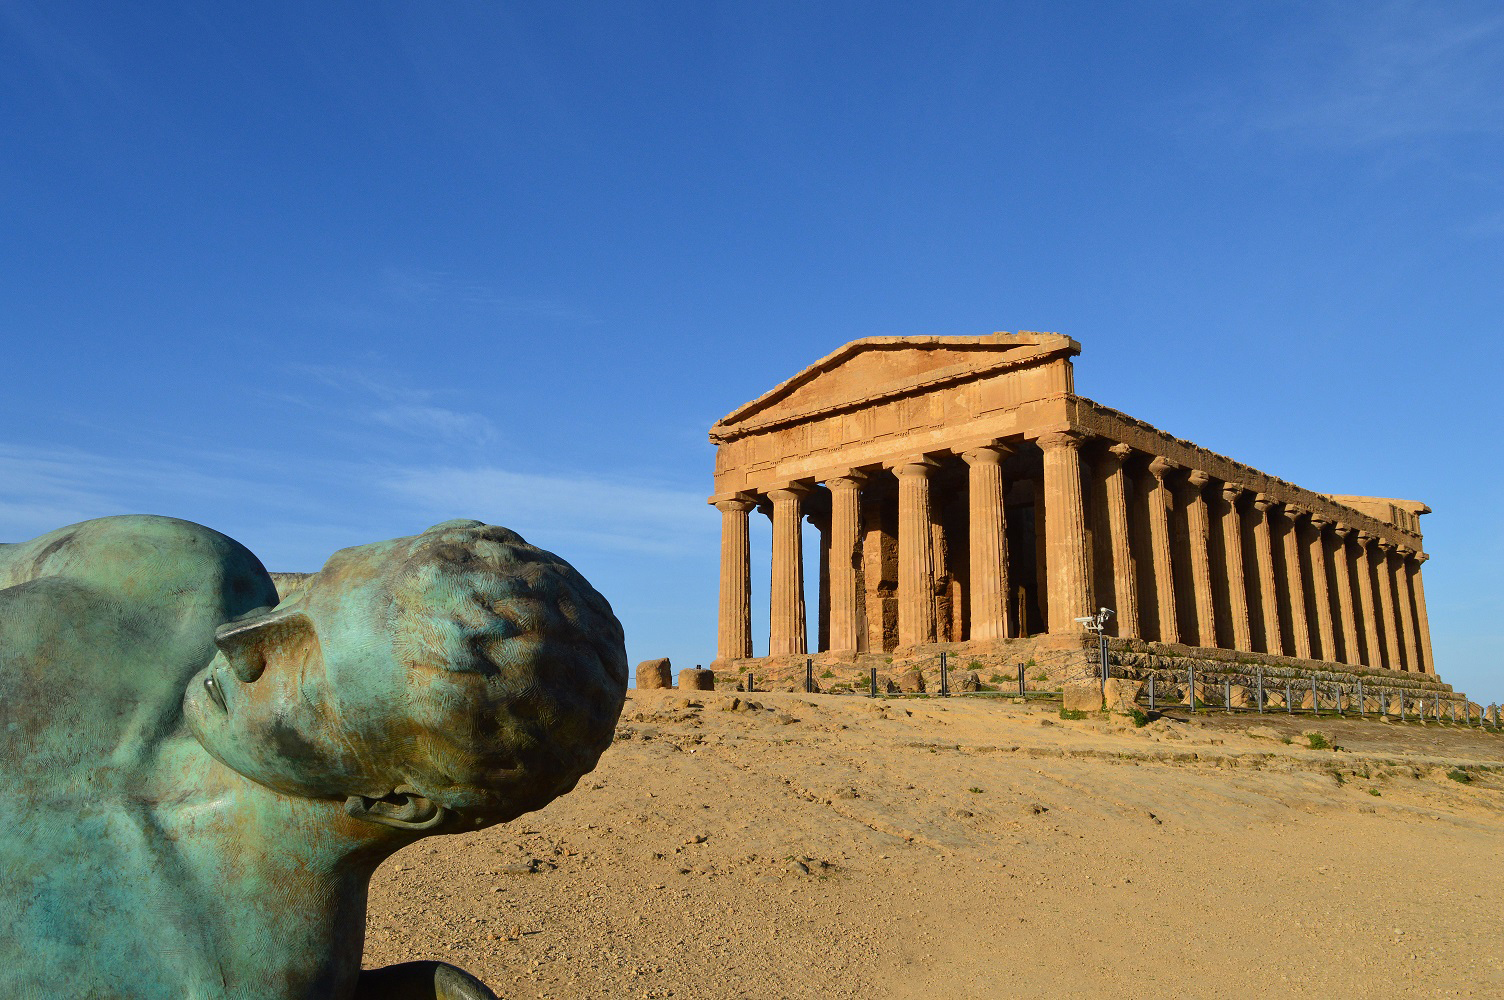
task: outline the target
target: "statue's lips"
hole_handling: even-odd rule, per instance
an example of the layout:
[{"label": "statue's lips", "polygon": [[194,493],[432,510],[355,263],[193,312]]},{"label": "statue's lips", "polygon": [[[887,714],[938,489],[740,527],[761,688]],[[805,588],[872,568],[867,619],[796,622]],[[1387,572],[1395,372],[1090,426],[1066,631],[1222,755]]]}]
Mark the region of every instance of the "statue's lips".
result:
[{"label": "statue's lips", "polygon": [[210,697],[221,710],[227,714],[227,706],[222,688],[212,673],[205,677],[203,684]]}]

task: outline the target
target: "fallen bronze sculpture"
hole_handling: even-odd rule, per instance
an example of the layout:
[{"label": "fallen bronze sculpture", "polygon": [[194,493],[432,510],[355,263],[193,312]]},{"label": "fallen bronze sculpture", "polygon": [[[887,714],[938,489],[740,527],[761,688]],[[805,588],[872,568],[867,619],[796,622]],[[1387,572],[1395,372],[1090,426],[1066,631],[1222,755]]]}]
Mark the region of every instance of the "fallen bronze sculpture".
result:
[{"label": "fallen bronze sculpture", "polygon": [[83,522],[23,543],[0,545],[0,996],[156,1000],[239,998],[262,1000],[470,1000],[494,995],[474,977],[445,963],[421,962],[361,971],[367,888],[383,859],[418,838],[504,823],[569,791],[610,743],[628,680],[621,628],[606,601],[568,564],[501,527],[452,520],[414,536],[341,550],[285,601],[254,554],[219,532],[171,517],[125,516]]}]

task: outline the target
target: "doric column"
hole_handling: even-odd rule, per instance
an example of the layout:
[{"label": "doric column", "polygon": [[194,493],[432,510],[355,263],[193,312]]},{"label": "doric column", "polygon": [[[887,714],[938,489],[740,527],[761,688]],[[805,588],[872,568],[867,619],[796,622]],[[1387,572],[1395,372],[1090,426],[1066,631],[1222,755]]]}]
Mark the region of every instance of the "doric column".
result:
[{"label": "doric column", "polygon": [[1359,636],[1358,623],[1362,611],[1355,609],[1352,581],[1353,570],[1348,542],[1353,533],[1353,529],[1341,521],[1333,524],[1334,547],[1332,554],[1332,567],[1337,586],[1338,605],[1343,637],[1343,662],[1356,666],[1367,662]]},{"label": "doric column", "polygon": [[1283,533],[1283,546],[1287,588],[1290,604],[1293,647],[1293,655],[1308,660],[1311,656],[1310,632],[1305,603],[1305,591],[1300,561],[1299,528],[1299,519],[1305,512],[1287,502],[1284,506],[1286,524]]},{"label": "doric column", "polygon": [[1276,502],[1259,492],[1255,497],[1254,506],[1256,517],[1254,530],[1265,652],[1276,655],[1284,655],[1279,623],[1276,583],[1273,565],[1270,526],[1270,511]]},{"label": "doric column", "polygon": [[1400,648],[1397,621],[1394,576],[1391,557],[1395,547],[1390,541],[1378,539],[1378,555],[1375,567],[1378,590],[1378,601],[1382,625],[1381,629],[1385,653],[1385,665],[1394,670],[1405,669]]},{"label": "doric column", "polygon": [[857,579],[858,544],[860,527],[860,488],[866,477],[862,473],[850,472],[826,481],[832,500],[830,531],[829,580],[830,593],[829,642],[832,652],[856,652],[859,648],[859,633]]},{"label": "doric column", "polygon": [[713,502],[722,515],[722,525],[718,633],[718,659],[725,660],[747,658],[753,656],[750,626],[750,558],[748,514],[757,504],[750,498],[738,496]]},{"label": "doric column", "polygon": [[898,620],[900,646],[911,646],[935,641],[935,615],[932,524],[929,476],[938,463],[922,456],[895,466],[894,470],[899,482],[899,524],[898,537],[899,559]]},{"label": "doric column", "polygon": [[1238,506],[1238,498],[1247,490],[1239,484],[1226,482],[1221,491],[1227,507],[1222,516],[1222,533],[1225,558],[1233,648],[1253,652],[1250,627],[1242,542],[1242,516]]},{"label": "doric column", "polygon": [[1357,596],[1360,609],[1358,617],[1362,624],[1364,656],[1363,664],[1375,668],[1384,666],[1382,651],[1382,639],[1379,631],[1377,610],[1374,602],[1373,581],[1370,563],[1369,545],[1374,537],[1359,530],[1356,537],[1356,553],[1355,568],[1358,579],[1358,589]]},{"label": "doric column", "polygon": [[1090,566],[1086,543],[1086,525],[1079,448],[1085,436],[1073,431],[1055,431],[1040,436],[1036,441],[1043,451],[1045,494],[1049,632],[1062,634],[1083,629],[1074,619],[1093,614],[1090,585]]},{"label": "doric column", "polygon": [[[1042,470],[1040,477],[1031,481],[1035,550],[1034,554],[1035,580],[1035,600],[1043,631],[1048,632],[1049,611],[1048,606],[1048,559],[1047,555],[1048,515],[1045,498],[1046,491]],[[1025,633],[1021,624],[1020,635]]]},{"label": "doric column", "polygon": [[1411,560],[1416,551],[1408,547],[1399,547],[1397,551],[1396,583],[1403,655],[1408,669],[1418,672],[1424,672],[1424,660],[1417,644],[1418,632],[1414,609],[1411,573]]},{"label": "doric column", "polygon": [[804,594],[802,553],[802,498],[810,492],[809,486],[796,483],[767,492],[773,504],[773,537],[769,656],[807,653],[807,627]]},{"label": "doric column", "polygon": [[968,463],[969,565],[968,593],[970,638],[974,640],[1002,639],[1014,634],[1008,623],[1009,590],[1007,542],[1005,516],[1005,491],[1001,473],[1001,462],[1013,449],[995,444],[966,450],[961,456]]},{"label": "doric column", "polygon": [[1117,606],[1116,615],[1117,634],[1122,637],[1138,638],[1141,634],[1139,619],[1136,567],[1131,549],[1127,508],[1127,492],[1124,462],[1133,452],[1128,445],[1119,443],[1108,449],[1103,468],[1112,564],[1112,575]]},{"label": "doric column", "polygon": [[1311,567],[1312,583],[1312,600],[1317,613],[1317,635],[1319,648],[1313,651],[1317,658],[1331,662],[1337,662],[1337,658],[1330,590],[1328,583],[1324,530],[1331,522],[1313,513],[1310,522],[1311,529],[1308,545],[1308,560]]},{"label": "doric column", "polygon": [[1149,495],[1151,541],[1158,621],[1158,641],[1176,643],[1181,642],[1177,618],[1172,555],[1170,545],[1170,489],[1166,481],[1167,474],[1179,466],[1162,457],[1153,458],[1148,467],[1155,481]]},{"label": "doric column", "polygon": [[815,651],[826,651],[830,649],[830,571],[831,521],[830,512],[826,510],[816,510],[806,514],[806,520],[818,531],[818,559],[816,631]]},{"label": "doric column", "polygon": [[1187,476],[1185,490],[1187,521],[1193,589],[1195,601],[1198,645],[1204,647],[1216,647],[1215,608],[1213,597],[1210,556],[1210,537],[1209,522],[1204,489],[1211,479],[1207,474],[1194,469]]},{"label": "doric column", "polygon": [[1425,672],[1434,675],[1436,671],[1434,664],[1422,575],[1423,564],[1430,558],[1428,554],[1422,552],[1416,554],[1412,576],[1418,628],[1418,640]]}]

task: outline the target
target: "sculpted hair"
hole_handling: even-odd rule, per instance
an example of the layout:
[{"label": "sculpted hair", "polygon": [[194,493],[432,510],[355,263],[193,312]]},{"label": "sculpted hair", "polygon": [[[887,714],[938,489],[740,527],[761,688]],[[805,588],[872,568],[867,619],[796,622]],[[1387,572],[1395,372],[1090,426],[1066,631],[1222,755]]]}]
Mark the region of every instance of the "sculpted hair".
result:
[{"label": "sculpted hair", "polygon": [[625,695],[628,672],[622,629],[605,598],[563,559],[529,544],[509,529],[473,521],[451,521],[413,537],[391,571],[391,598],[386,619],[397,660],[406,666],[411,704],[410,744],[397,765],[409,787],[458,814],[465,826],[481,826],[514,818],[572,789],[610,744]]}]

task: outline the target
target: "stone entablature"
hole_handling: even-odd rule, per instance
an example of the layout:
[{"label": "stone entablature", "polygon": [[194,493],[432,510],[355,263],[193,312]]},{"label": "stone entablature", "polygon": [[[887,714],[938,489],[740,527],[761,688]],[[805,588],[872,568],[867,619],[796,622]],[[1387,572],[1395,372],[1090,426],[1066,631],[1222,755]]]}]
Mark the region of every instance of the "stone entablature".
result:
[{"label": "stone entablature", "polygon": [[[910,650],[933,643],[987,644],[1043,634],[1069,645],[1081,636],[1078,620],[1103,603],[1117,610],[1116,632],[1125,639],[1434,674],[1420,569],[1425,559],[1417,517],[1429,509],[1411,501],[1316,494],[1074,394],[1072,359],[1081,346],[1058,334],[1022,333],[972,337],[869,338],[848,344],[717,423],[710,433],[717,450],[714,503],[724,514],[718,661],[751,657],[748,516],[756,509],[773,519],[773,546],[769,656]],[[801,524],[806,519],[821,532],[817,649],[808,651]]]}]

